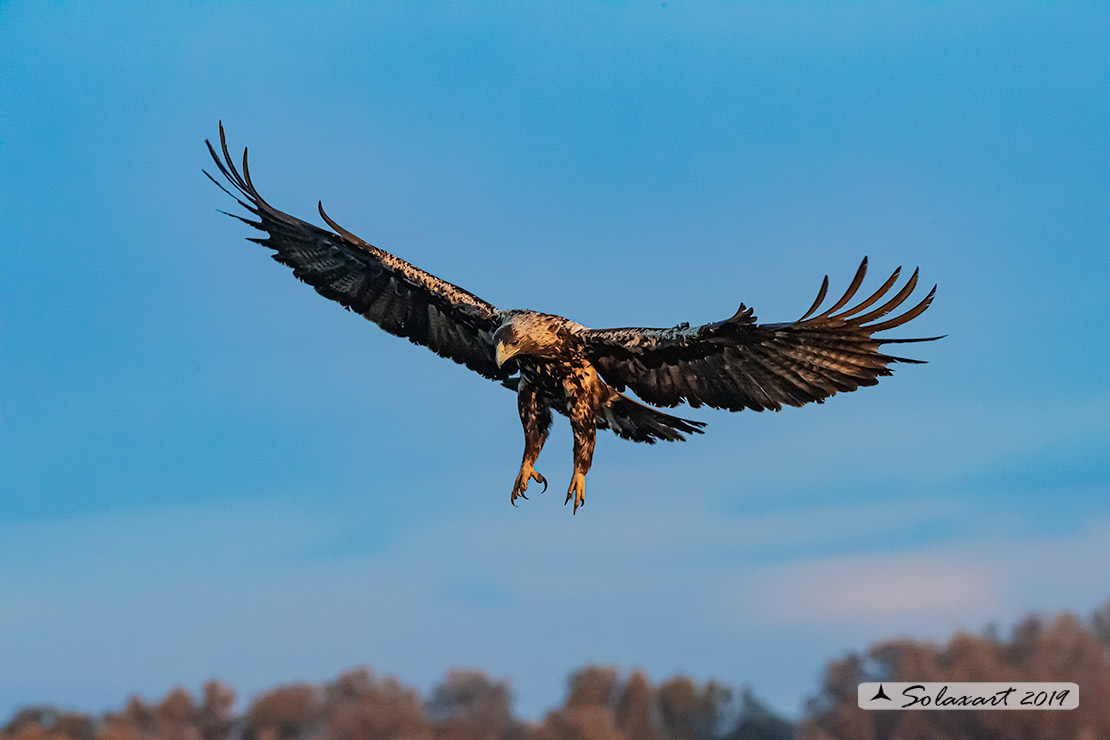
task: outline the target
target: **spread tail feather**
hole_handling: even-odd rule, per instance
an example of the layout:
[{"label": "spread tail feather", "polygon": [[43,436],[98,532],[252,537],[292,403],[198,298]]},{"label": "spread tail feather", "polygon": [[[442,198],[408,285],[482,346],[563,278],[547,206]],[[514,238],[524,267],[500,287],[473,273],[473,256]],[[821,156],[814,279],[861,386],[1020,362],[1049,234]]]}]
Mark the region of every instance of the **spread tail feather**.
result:
[{"label": "spread tail feather", "polygon": [[598,411],[598,428],[610,428],[620,437],[634,441],[654,444],[657,440],[670,441],[685,441],[684,434],[696,433],[701,434],[705,423],[681,418],[668,414],[643,404],[615,391],[608,403]]},{"label": "spread tail feather", "polygon": [[[673,416],[639,402],[609,387],[610,398],[598,411],[596,419],[597,428],[613,430],[618,436],[632,441],[653,444],[657,441],[685,441],[685,434],[702,434],[705,423]],[[502,381],[502,385],[511,390],[518,391],[519,377],[512,377]],[[565,416],[566,411],[556,405],[552,406]]]}]

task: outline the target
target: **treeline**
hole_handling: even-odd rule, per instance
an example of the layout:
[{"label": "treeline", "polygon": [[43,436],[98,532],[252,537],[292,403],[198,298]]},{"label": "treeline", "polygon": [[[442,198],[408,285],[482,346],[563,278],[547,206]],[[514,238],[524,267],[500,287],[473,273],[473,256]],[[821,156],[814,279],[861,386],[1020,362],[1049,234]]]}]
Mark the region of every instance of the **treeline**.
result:
[{"label": "treeline", "polygon": [[[958,633],[943,645],[910,640],[888,641],[829,664],[818,694],[807,701],[803,719],[795,726],[760,703],[749,690],[736,691],[715,682],[701,683],[680,676],[654,686],[640,671],[624,677],[611,668],[588,667],[571,677],[566,702],[535,724],[513,717],[509,685],[474,671],[454,671],[426,697],[390,678],[378,678],[365,669],[347,672],[328,685],[292,684],[259,695],[243,713],[235,714],[235,691],[215,680],[207,683],[198,697],[178,688],[156,703],[132,697],[122,711],[95,717],[43,707],[19,710],[0,731],[0,740],[787,740],[985,740],[1004,737],[1025,740],[1091,740],[1110,737],[1110,604],[1086,621],[1066,612],[1053,618],[1026,617],[1004,638],[992,627],[980,634]],[[1080,708],[1069,711],[862,711],[857,708],[857,684],[863,681],[1068,681],[1080,685]]]},{"label": "treeline", "polygon": [[539,725],[513,717],[508,683],[492,681],[479,671],[454,671],[425,699],[393,678],[377,678],[366,669],[347,672],[326,686],[297,684],[280,687],[257,697],[242,716],[233,715],[234,690],[215,681],[206,684],[198,699],[177,688],[159,702],[147,703],[133,696],[122,711],[97,718],[46,708],[23,709],[0,733],[0,740],[656,740],[712,738],[786,740],[793,737],[793,727],[763,706],[746,691],[736,694],[715,682],[700,684],[681,676],[654,687],[640,671],[622,679],[614,669],[590,667],[572,676],[565,705],[549,713]]},{"label": "treeline", "polygon": [[[1020,740],[1102,740],[1110,738],[1110,603],[1085,621],[1068,612],[1048,619],[1030,615],[1015,626],[1005,640],[993,626],[980,634],[956,633],[944,646],[910,640],[893,640],[875,645],[862,655],[853,654],[828,665],[819,694],[807,702],[804,721],[798,727],[799,740],[989,740],[1002,737]],[[1018,711],[993,710],[969,711],[859,711],[856,686],[863,681],[962,682],[1071,682],[1079,685],[1079,708],[1074,710]]]}]

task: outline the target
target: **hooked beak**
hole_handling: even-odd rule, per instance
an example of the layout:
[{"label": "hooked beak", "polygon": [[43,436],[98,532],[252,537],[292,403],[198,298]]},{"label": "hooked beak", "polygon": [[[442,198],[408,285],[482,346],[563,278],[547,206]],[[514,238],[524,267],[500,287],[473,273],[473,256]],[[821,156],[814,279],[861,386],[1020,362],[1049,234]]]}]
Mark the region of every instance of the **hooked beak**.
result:
[{"label": "hooked beak", "polygon": [[498,342],[496,346],[496,362],[499,368],[508,360],[514,356],[519,352],[519,348],[508,348],[503,342]]}]

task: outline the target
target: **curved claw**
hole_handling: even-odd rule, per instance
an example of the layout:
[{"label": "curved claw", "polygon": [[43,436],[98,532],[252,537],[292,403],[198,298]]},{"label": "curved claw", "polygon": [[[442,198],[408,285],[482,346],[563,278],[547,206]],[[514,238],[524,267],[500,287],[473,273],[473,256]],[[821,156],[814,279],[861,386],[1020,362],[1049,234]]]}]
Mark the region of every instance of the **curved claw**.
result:
[{"label": "curved claw", "polygon": [[515,507],[517,497],[529,500],[524,492],[526,491],[530,480],[535,480],[543,484],[544,488],[541,493],[546,491],[547,487],[547,481],[542,475],[529,467],[527,471],[523,466],[516,479],[511,495],[510,503]]},{"label": "curved claw", "polygon": [[573,514],[576,514],[578,508],[585,504],[585,475],[582,473],[575,472],[572,478],[571,482],[564,505],[569,504],[573,497],[574,503]]}]

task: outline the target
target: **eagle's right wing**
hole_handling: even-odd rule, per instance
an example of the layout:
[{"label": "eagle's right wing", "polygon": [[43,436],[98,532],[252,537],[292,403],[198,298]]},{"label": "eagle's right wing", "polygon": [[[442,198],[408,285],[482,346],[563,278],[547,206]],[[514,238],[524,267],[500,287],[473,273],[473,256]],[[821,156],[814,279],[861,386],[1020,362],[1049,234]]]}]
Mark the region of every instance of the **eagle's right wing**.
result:
[{"label": "eagle's right wing", "polygon": [[474,295],[356,237],[331,220],[320,205],[320,215],[336,233],[315,226],[277,210],[260,197],[251,181],[244,148],[241,175],[230,157],[222,124],[220,128],[221,158],[210,142],[205,141],[220,172],[242,197],[230,191],[208,173],[209,178],[255,216],[257,221],[229,214],[268,234],[265,238],[249,239],[275,251],[273,259],[292,268],[296,277],[315,288],[318,293],[369,319],[391,334],[409,339],[490,379],[505,379],[515,368],[515,362],[498,369],[492,335],[500,323],[499,309]]}]

